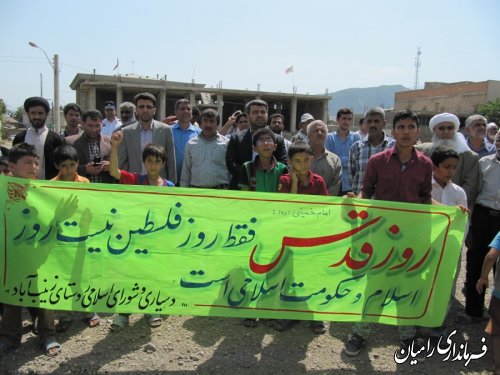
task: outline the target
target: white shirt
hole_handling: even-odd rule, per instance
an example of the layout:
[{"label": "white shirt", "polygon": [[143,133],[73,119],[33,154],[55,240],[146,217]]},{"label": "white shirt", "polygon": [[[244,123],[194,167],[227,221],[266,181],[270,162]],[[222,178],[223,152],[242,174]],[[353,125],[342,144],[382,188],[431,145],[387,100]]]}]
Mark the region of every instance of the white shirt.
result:
[{"label": "white shirt", "polygon": [[39,158],[39,162],[38,179],[45,179],[45,167],[44,150],[44,146],[48,132],[48,128],[44,125],[42,128],[36,129],[34,127],[30,126],[27,131],[24,142],[31,145],[35,147],[37,154]]},{"label": "white shirt", "polygon": [[105,118],[102,123],[101,134],[101,135],[105,135],[111,137],[114,130],[122,125],[121,121],[115,116],[115,119],[111,122]]},{"label": "white shirt", "polygon": [[465,191],[459,186],[450,181],[444,188],[432,177],[432,198],[437,201],[445,205],[455,206],[460,205],[467,207],[467,199]]}]

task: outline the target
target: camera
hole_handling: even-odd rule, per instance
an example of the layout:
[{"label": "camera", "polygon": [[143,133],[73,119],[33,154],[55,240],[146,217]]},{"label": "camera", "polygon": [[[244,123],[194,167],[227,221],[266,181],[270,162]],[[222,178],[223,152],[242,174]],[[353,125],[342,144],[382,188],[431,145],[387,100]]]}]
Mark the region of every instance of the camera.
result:
[{"label": "camera", "polygon": [[99,156],[95,156],[93,160],[93,165],[96,166],[102,165],[101,157]]}]

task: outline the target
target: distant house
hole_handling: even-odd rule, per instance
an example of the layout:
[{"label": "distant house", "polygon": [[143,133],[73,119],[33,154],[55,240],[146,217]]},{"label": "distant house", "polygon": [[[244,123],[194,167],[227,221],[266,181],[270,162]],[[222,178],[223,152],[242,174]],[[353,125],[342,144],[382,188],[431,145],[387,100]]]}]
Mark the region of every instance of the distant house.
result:
[{"label": "distant house", "polygon": [[395,95],[394,111],[398,111],[406,109],[411,109],[419,114],[420,123],[424,125],[428,125],[430,119],[436,114],[444,112],[448,112],[453,113],[459,117],[463,126],[466,118],[475,112],[479,105],[495,100],[500,97],[500,81],[492,80],[478,82],[469,82],[469,81],[450,83],[434,82],[426,82],[423,89],[398,92]]}]

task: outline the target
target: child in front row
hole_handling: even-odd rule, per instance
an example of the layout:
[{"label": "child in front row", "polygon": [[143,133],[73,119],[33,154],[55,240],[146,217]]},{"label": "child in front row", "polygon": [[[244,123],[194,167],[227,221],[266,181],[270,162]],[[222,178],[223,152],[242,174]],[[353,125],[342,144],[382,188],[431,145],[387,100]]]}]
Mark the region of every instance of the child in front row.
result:
[{"label": "child in front row", "polygon": [[[54,151],[54,162],[59,174],[51,180],[56,181],[90,183],[90,181],[85,177],[78,175],[77,170],[79,163],[79,158],[77,150],[72,145],[60,145]],[[58,332],[63,332],[68,330],[73,321],[73,317],[74,313],[70,311],[62,311],[58,313],[59,317],[59,320],[55,327]],[[97,327],[100,323],[100,317],[95,313],[87,313],[85,318],[90,328]]]},{"label": "child in front row", "polygon": [[[23,326],[22,307],[8,304],[4,304],[4,308],[0,331],[0,357],[6,352],[17,348],[21,345],[21,341],[23,332]],[[35,147],[25,143],[21,143],[11,148],[8,158],[9,168],[13,177],[28,179],[36,179],[38,174],[39,160]],[[28,309],[39,336],[42,348],[47,356],[56,356],[61,350],[61,345],[56,341],[55,334],[54,313],[53,311],[40,308],[29,307]]]},{"label": "child in front row", "polygon": [[[276,150],[277,145],[274,133],[268,128],[263,128],[254,132],[252,136],[253,149],[257,154],[255,160],[246,162],[243,165],[239,176],[239,186],[241,190],[249,191],[268,192],[277,192],[279,179],[281,175],[287,172],[287,166],[277,161],[272,153]],[[259,318],[245,318],[242,323],[247,327],[253,328],[257,326],[259,322]]]},{"label": "child in front row", "polygon": [[[301,142],[296,142],[289,145],[288,152],[289,162],[291,169],[289,174],[281,176],[279,181],[278,192],[283,193],[320,195],[329,195],[324,179],[310,170],[310,167],[313,160],[313,152],[311,148],[308,144]],[[274,324],[274,328],[279,331],[283,331],[292,327],[298,321],[290,320],[277,320]],[[324,321],[311,321],[311,330],[316,334],[324,334],[327,329]]]},{"label": "child in front row", "polygon": [[[151,144],[146,145],[142,153],[142,159],[147,173],[142,175],[125,171],[118,168],[118,148],[123,139],[123,132],[117,131],[112,134],[111,141],[111,150],[110,157],[109,174],[121,184],[162,186],[173,187],[174,185],[171,181],[164,179],[160,176],[160,172],[164,169],[167,158],[166,152],[163,147]],[[114,319],[110,327],[112,331],[118,331],[124,328],[128,323],[129,314],[117,314]],[[161,326],[163,320],[160,315],[145,315],[150,327],[155,328]]]},{"label": "child in front row", "polygon": [[[451,181],[455,174],[459,160],[459,154],[454,150],[445,146],[438,146],[433,151],[431,155],[431,159],[433,163],[432,190],[432,195],[433,203],[437,202],[444,205],[458,206],[466,213],[467,199],[465,191],[459,186],[455,184]],[[439,327],[430,328],[430,339],[433,346],[437,345],[439,338],[446,336],[446,323],[451,297],[455,294],[456,284],[455,278],[453,285],[451,294],[446,302],[448,303],[448,310],[443,325]],[[459,257],[458,267],[460,267],[461,257]]]}]

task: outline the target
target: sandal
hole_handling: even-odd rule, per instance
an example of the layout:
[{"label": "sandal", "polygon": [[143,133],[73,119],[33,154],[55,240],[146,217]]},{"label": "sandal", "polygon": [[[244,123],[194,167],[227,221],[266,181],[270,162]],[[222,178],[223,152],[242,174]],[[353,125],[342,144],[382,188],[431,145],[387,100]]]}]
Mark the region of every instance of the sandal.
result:
[{"label": "sandal", "polygon": [[258,326],[259,322],[259,318],[247,318],[243,319],[243,325],[250,328],[254,328]]},{"label": "sandal", "polygon": [[60,320],[55,326],[55,330],[58,332],[64,332],[68,330],[72,323],[72,321],[70,320]]},{"label": "sandal", "polygon": [[120,331],[125,328],[128,324],[129,323],[129,319],[128,315],[124,314],[116,314],[111,324],[110,329],[112,331],[116,332]]},{"label": "sandal", "polygon": [[327,329],[325,323],[322,321],[313,321],[311,324],[311,328],[314,334],[322,334],[326,333]]},{"label": "sandal", "polygon": [[287,320],[283,319],[281,320],[277,320],[273,321],[273,328],[278,331],[283,332],[281,331],[285,331],[293,327],[297,322],[298,321],[292,320]]},{"label": "sandal", "polygon": [[61,344],[57,342],[54,336],[47,336],[42,341],[41,346],[42,344],[42,349],[44,350],[46,355],[50,357],[53,357],[59,354],[61,350]]},{"label": "sandal", "polygon": [[152,328],[156,328],[161,326],[163,322],[163,319],[158,315],[145,315],[145,318],[148,319],[148,325]]},{"label": "sandal", "polygon": [[100,325],[101,320],[99,316],[95,313],[92,314],[92,315],[87,318],[87,322],[89,327],[92,328],[96,327],[96,326]]}]

